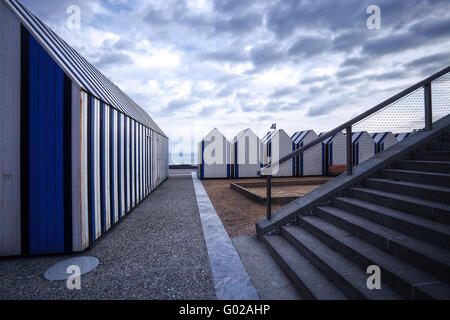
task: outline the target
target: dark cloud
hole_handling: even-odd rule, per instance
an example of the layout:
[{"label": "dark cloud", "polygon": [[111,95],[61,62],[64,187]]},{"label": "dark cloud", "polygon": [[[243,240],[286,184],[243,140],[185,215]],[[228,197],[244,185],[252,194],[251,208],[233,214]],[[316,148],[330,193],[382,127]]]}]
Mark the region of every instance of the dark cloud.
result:
[{"label": "dark cloud", "polygon": [[442,68],[443,67],[447,66],[450,62],[450,52],[446,52],[444,53],[439,53],[425,56],[411,61],[405,64],[405,66],[410,67],[422,67],[432,65],[442,65]]},{"label": "dark cloud", "polygon": [[206,59],[208,60],[212,60],[222,62],[230,62],[239,63],[244,62],[249,60],[248,54],[238,49],[231,49],[227,49],[219,50],[207,53],[202,54],[201,56]]},{"label": "dark cloud", "polygon": [[97,60],[96,65],[102,68],[120,66],[128,65],[133,64],[133,60],[132,59],[129,55],[121,53],[105,53]]},{"label": "dark cloud", "polygon": [[298,92],[298,88],[291,86],[287,87],[286,87],[278,89],[271,94],[270,97],[273,98],[278,98],[286,96],[296,92],[297,90]]},{"label": "dark cloud", "polygon": [[288,51],[288,55],[295,56],[301,56],[310,57],[324,52],[329,46],[329,40],[325,38],[316,37],[310,36],[303,36],[298,38],[297,38],[296,42],[290,47]]},{"label": "dark cloud", "polygon": [[253,48],[250,53],[252,61],[255,66],[261,66],[272,65],[277,63],[283,59],[285,55],[276,44],[265,44],[265,45]]},{"label": "dark cloud", "polygon": [[166,107],[161,110],[160,110],[159,114],[163,116],[168,116],[172,115],[178,111],[182,111],[196,102],[196,100],[192,99],[177,99],[179,100],[174,100],[170,101]]},{"label": "dark cloud", "polygon": [[338,109],[343,106],[344,103],[345,102],[339,99],[334,99],[336,100],[330,100],[326,102],[312,107],[308,110],[307,115],[309,117],[317,117],[326,115],[336,111]]},{"label": "dark cloud", "polygon": [[330,77],[326,75],[322,76],[315,76],[305,77],[304,79],[300,81],[300,84],[313,84],[318,82],[322,82],[326,81],[330,79]]},{"label": "dark cloud", "polygon": [[226,19],[218,19],[215,23],[215,30],[218,32],[227,32],[241,34],[252,30],[258,27],[262,24],[262,15],[255,13],[249,13],[244,15],[236,16]]}]

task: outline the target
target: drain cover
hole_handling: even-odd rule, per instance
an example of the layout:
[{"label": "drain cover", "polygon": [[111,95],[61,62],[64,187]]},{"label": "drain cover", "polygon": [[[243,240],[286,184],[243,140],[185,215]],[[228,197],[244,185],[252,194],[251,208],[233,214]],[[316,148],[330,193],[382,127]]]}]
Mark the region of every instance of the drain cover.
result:
[{"label": "drain cover", "polygon": [[73,273],[67,273],[67,269],[71,266],[78,266],[81,271],[81,275],[86,274],[95,269],[99,265],[99,260],[95,257],[84,256],[86,257],[79,257],[66,260],[58,263],[54,265],[47,270],[44,275],[45,279],[52,281],[58,281],[67,280]]}]

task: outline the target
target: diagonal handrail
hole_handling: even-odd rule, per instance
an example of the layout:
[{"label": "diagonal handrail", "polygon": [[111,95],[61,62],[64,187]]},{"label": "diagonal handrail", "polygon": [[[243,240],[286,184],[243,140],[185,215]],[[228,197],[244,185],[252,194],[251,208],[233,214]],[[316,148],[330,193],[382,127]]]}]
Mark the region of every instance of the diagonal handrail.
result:
[{"label": "diagonal handrail", "polygon": [[447,67],[427,78],[413,85],[361,114],[332,130],[320,136],[313,141],[299,148],[275,162],[267,165],[263,167],[258,171],[260,175],[266,177],[266,190],[267,194],[266,198],[267,220],[271,220],[272,216],[271,203],[271,182],[272,172],[270,171],[272,167],[278,167],[290,160],[294,157],[321,143],[331,137],[346,129],[347,168],[347,174],[351,176],[353,172],[352,151],[352,127],[359,122],[371,116],[379,111],[421,88],[424,88],[424,108],[425,130],[432,130],[432,107],[431,84],[432,82],[450,72],[450,66]]},{"label": "diagonal handrail", "polygon": [[364,119],[372,115],[395,102],[415,91],[420,88],[424,87],[430,84],[432,81],[437,79],[450,72],[450,65],[440,71],[406,89],[381,103],[352,119],[330,131],[322,135],[316,139],[309,143],[297,149],[288,155],[280,159],[276,162],[263,167],[258,171],[261,173],[265,170],[282,165],[283,164],[290,160],[295,156],[306,151],[338,133],[350,127]]}]

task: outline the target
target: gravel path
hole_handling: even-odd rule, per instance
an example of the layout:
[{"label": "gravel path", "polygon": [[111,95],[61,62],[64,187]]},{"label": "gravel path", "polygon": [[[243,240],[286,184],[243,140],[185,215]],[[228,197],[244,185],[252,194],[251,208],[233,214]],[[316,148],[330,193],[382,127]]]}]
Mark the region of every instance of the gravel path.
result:
[{"label": "gravel path", "polygon": [[46,269],[56,263],[78,255],[5,259],[0,260],[0,273],[2,277],[0,284],[0,299],[185,299],[216,299],[210,266],[192,180],[191,176],[172,176],[129,216],[102,238],[96,246],[80,255],[98,257],[101,264],[92,272],[82,277],[81,290],[70,291],[66,287],[66,281],[51,282],[44,279],[43,275]]}]

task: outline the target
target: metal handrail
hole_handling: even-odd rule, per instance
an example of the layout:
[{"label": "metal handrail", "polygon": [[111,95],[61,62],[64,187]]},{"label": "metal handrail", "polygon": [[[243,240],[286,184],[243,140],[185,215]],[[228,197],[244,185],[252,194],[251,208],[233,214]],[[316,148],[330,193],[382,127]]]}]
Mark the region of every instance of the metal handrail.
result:
[{"label": "metal handrail", "polygon": [[[425,98],[425,130],[432,130],[432,114],[431,91],[431,82],[450,72],[450,66],[447,67],[427,78],[415,84],[363,113],[319,137],[311,142],[297,149],[288,155],[278,160],[277,162],[269,164],[261,168],[258,172],[262,174],[265,170],[282,165],[296,156],[315,146],[329,138],[346,129],[347,137],[347,174],[352,175],[352,137],[352,126],[388,106],[394,103],[413,92],[421,88],[424,88]],[[267,195],[266,199],[267,205],[267,219],[271,221],[270,194],[271,175],[265,175],[267,179]]]}]

